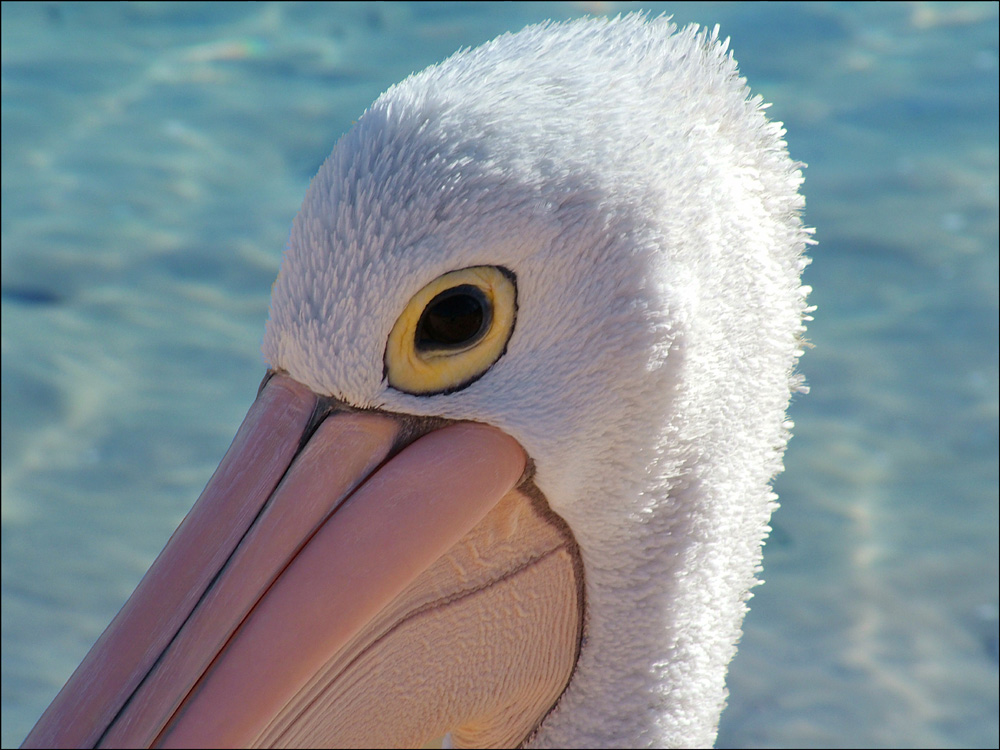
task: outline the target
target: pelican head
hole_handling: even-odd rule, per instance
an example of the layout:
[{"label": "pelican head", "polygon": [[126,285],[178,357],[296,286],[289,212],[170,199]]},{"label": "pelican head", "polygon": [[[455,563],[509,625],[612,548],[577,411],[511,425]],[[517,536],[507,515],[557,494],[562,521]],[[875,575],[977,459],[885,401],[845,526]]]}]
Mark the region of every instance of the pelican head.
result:
[{"label": "pelican head", "polygon": [[725,679],[758,570],[790,423],[785,418],[807,313],[800,166],[789,159],[780,123],[768,122],[717,33],[633,16],[534,26],[453,56],[387,90],[340,141],[313,180],[295,222],[273,293],[263,350],[269,373],[233,445],[203,494],[135,592],[28,737],[30,746],[370,746],[418,744],[448,731],[457,745],[562,747],[709,745],[726,699]]}]

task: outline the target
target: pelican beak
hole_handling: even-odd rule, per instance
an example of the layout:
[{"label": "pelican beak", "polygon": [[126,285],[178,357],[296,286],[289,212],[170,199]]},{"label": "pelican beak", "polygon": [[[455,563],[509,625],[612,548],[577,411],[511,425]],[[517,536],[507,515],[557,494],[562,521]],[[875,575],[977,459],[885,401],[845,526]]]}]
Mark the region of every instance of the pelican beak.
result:
[{"label": "pelican beak", "polygon": [[268,378],[214,476],[137,588],[28,736],[25,747],[102,747],[401,746],[421,743],[450,731],[458,744],[513,746],[523,741],[552,707],[569,680],[578,651],[582,624],[581,568],[572,535],[524,480],[527,460],[519,443],[498,429],[478,423],[445,423],[333,407],[285,374]]}]

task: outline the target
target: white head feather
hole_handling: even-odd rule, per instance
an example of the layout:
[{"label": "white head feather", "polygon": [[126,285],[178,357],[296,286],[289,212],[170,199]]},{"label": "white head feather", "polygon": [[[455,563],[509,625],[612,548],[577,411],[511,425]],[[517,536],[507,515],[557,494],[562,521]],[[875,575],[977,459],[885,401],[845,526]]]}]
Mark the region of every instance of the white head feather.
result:
[{"label": "white head feather", "polygon": [[[275,290],[263,348],[266,361],[314,389],[362,407],[488,422],[516,437],[536,463],[535,483],[574,532],[584,559],[587,611],[584,646],[568,689],[532,741],[538,746],[663,746],[711,744],[726,697],[725,674],[736,647],[774,501],[770,488],[788,437],[785,417],[807,302],[799,280],[808,233],[799,220],[801,172],[787,154],[782,125],[766,121],[760,97],[752,98],[726,46],[713,32],[634,16],[538,25],[459,54],[388,89],[341,140],[313,180],[293,230]],[[476,265],[500,265],[517,274],[518,316],[506,353],[482,378],[457,393],[420,397],[397,392],[383,378],[383,351],[393,323],[415,293],[444,272]]]}]

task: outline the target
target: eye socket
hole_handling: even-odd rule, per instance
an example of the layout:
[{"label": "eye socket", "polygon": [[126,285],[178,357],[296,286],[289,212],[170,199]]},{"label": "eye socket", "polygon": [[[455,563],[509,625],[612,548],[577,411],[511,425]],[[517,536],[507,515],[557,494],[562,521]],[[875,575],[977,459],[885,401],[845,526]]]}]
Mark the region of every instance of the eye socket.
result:
[{"label": "eye socket", "polygon": [[447,273],[427,285],[412,298],[396,322],[389,336],[384,357],[387,381],[393,388],[416,395],[448,393],[464,388],[483,375],[503,354],[513,329],[516,312],[516,291],[514,275],[505,269],[491,266],[479,266]]}]

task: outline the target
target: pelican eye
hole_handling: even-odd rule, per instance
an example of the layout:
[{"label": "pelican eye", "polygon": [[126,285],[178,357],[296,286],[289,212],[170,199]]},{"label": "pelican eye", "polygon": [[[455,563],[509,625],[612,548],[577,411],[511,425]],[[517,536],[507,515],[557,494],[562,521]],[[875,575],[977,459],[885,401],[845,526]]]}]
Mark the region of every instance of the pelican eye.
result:
[{"label": "pelican eye", "polygon": [[516,291],[514,275],[506,269],[489,266],[479,266],[446,273],[428,284],[413,296],[394,325],[388,340],[384,357],[386,377],[391,387],[417,396],[454,392],[470,384],[483,375],[503,354],[513,329],[516,315]]},{"label": "pelican eye", "polygon": [[487,333],[492,322],[492,307],[482,291],[476,286],[464,284],[444,291],[435,296],[423,311],[416,330],[415,345],[419,351],[431,351],[435,349],[463,349],[473,345]]}]

